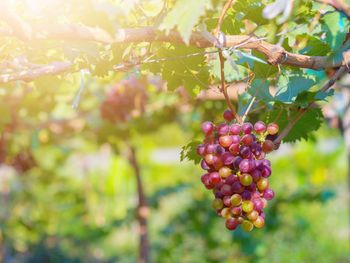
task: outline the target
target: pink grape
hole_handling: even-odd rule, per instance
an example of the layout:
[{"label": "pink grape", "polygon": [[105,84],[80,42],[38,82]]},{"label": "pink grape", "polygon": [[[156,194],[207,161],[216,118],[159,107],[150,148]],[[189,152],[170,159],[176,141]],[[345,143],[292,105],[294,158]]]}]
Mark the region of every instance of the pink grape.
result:
[{"label": "pink grape", "polygon": [[202,131],[203,131],[205,135],[209,135],[213,132],[214,128],[214,126],[212,122],[207,121],[203,123],[202,124]]}]

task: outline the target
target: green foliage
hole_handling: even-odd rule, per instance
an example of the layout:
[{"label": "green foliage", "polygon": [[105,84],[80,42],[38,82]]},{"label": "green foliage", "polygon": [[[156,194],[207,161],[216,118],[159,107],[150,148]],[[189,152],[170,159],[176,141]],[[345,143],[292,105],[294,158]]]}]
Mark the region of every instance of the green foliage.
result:
[{"label": "green foliage", "polygon": [[196,25],[200,17],[204,14],[207,7],[210,6],[210,0],[186,1],[188,0],[177,0],[174,6],[171,10],[166,16],[162,22],[159,28],[164,29],[168,32],[172,29],[176,27],[183,39],[185,43],[189,44],[189,42],[193,27]]}]

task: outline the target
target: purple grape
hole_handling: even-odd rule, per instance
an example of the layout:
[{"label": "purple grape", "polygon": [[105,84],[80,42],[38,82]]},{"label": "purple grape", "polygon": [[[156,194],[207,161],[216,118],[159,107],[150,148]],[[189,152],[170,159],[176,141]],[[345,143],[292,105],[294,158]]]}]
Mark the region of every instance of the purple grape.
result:
[{"label": "purple grape", "polygon": [[248,159],[244,159],[240,162],[239,167],[240,171],[244,173],[245,173],[249,172],[250,164],[249,166],[249,161]]},{"label": "purple grape", "polygon": [[224,196],[224,195],[221,191],[217,191],[215,194],[215,197],[218,198],[222,199]]},{"label": "purple grape", "polygon": [[254,209],[258,211],[262,211],[264,207],[264,205],[263,201],[259,198],[253,198]]},{"label": "purple grape", "polygon": [[270,176],[271,174],[271,168],[269,166],[263,165],[264,166],[260,169],[261,171],[261,175],[266,178]]},{"label": "purple grape", "polygon": [[271,162],[269,160],[265,159],[263,161],[262,159],[262,164],[266,166],[271,167]]},{"label": "purple grape", "polygon": [[256,188],[256,185],[253,181],[250,185],[246,186],[245,185],[245,189],[251,192],[254,192]]},{"label": "purple grape", "polygon": [[230,132],[234,135],[239,135],[241,131],[241,127],[237,124],[232,124],[230,127]]},{"label": "purple grape", "polygon": [[214,124],[212,122],[208,121],[204,122],[203,122],[201,126],[202,130],[203,131],[205,135],[209,135],[213,132],[214,128]]},{"label": "purple grape", "polygon": [[234,161],[235,157],[232,153],[228,152],[225,152],[225,153],[221,155],[221,159],[224,165],[231,165]]},{"label": "purple grape", "polygon": [[222,185],[222,186],[220,190],[225,196],[229,196],[232,195],[232,189],[230,185],[226,184]]},{"label": "purple grape", "polygon": [[269,188],[267,189],[263,192],[263,197],[267,200],[272,200],[274,198],[275,194],[273,190]]},{"label": "purple grape", "polygon": [[206,163],[204,159],[203,159],[200,164],[202,169],[205,170],[210,170],[210,168],[208,164]]},{"label": "purple grape", "polygon": [[223,123],[221,125],[220,123],[217,127],[217,130],[219,135],[227,135],[229,132],[229,126],[227,124]]},{"label": "purple grape", "polygon": [[231,189],[233,193],[242,193],[244,191],[244,187],[241,183],[237,181],[238,182],[234,182],[232,185]]},{"label": "purple grape", "polygon": [[206,147],[206,154],[210,154],[215,153],[216,147],[219,145],[217,144],[207,144]]},{"label": "purple grape", "polygon": [[247,146],[241,146],[240,149],[240,155],[244,158],[245,158],[250,155],[251,152],[249,147]]},{"label": "purple grape", "polygon": [[242,197],[242,199],[246,200],[250,200],[252,196],[251,192],[247,190],[244,190],[241,195]]},{"label": "purple grape", "polygon": [[253,125],[251,123],[247,122],[248,123],[244,123],[242,126],[242,130],[244,134],[250,134],[253,130]]},{"label": "purple grape", "polygon": [[254,137],[250,134],[246,134],[242,136],[241,140],[242,144],[248,146],[252,145],[254,141]]},{"label": "purple grape", "polygon": [[254,170],[250,172],[250,173],[252,177],[254,182],[256,182],[260,179],[261,175],[261,174],[260,170],[256,169],[254,169]]},{"label": "purple grape", "polygon": [[233,154],[235,155],[239,154],[240,150],[240,145],[238,144],[234,144],[234,143],[229,147],[229,151]]},{"label": "purple grape", "polygon": [[206,151],[206,146],[203,144],[199,144],[201,145],[198,145],[196,150],[198,155],[203,156],[205,155]]},{"label": "purple grape", "polygon": [[266,130],[266,126],[264,122],[260,121],[259,121],[255,123],[254,128],[255,131],[260,134],[260,133],[264,133]]},{"label": "purple grape", "polygon": [[225,153],[225,148],[224,148],[220,145],[216,145],[215,152],[216,154],[221,155],[224,153]]},{"label": "purple grape", "polygon": [[224,111],[223,116],[225,120],[229,122],[233,120],[234,119],[234,115],[231,110],[228,109]]},{"label": "purple grape", "polygon": [[230,175],[226,178],[225,184],[226,183],[231,185],[239,180],[237,175],[232,174]]},{"label": "purple grape", "polygon": [[219,174],[217,172],[214,172],[210,173],[209,177],[209,181],[211,185],[215,185],[221,182],[221,178]]},{"label": "purple grape", "polygon": [[231,196],[224,196],[223,198],[223,202],[226,207],[232,206],[231,205]]},{"label": "purple grape", "polygon": [[240,162],[244,159],[242,157],[238,156],[234,158],[233,162],[233,166],[235,169],[239,169],[239,166]]},{"label": "purple grape", "polygon": [[232,140],[232,144],[239,144],[241,140],[240,136],[236,135],[233,135],[231,136]]}]

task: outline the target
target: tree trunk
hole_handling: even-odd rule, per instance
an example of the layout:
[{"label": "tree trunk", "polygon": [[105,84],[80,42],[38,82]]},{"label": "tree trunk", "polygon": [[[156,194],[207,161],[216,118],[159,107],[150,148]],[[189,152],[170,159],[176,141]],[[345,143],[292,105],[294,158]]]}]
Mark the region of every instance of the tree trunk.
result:
[{"label": "tree trunk", "polygon": [[[342,131],[346,147],[347,158],[348,166],[348,193],[350,193],[350,90],[346,89],[343,89],[344,93],[347,95],[348,103],[345,110],[344,114],[341,120],[341,131]],[[350,213],[350,201],[349,203],[349,215]],[[350,225],[350,220],[349,222],[349,227]],[[349,236],[350,238],[350,234],[349,232]]]},{"label": "tree trunk", "polygon": [[148,215],[148,207],[146,197],[144,192],[139,164],[138,164],[134,147],[129,145],[129,161],[133,169],[136,178],[138,198],[137,215],[138,222],[139,228],[138,233],[139,231],[139,250],[138,263],[150,263],[149,255],[149,251],[148,228],[148,220],[147,222]]}]

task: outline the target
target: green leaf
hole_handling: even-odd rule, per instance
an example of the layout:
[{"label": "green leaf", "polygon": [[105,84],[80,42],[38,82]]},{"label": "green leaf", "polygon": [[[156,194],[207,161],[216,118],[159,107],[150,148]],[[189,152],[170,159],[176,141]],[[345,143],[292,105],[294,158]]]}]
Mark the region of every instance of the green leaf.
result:
[{"label": "green leaf", "polygon": [[[283,142],[294,142],[302,139],[306,139],[310,136],[311,132],[315,131],[320,128],[323,121],[323,117],[322,112],[320,108],[312,108],[307,111],[298,121],[293,127],[286,137],[284,138]],[[280,127],[280,130],[283,130],[288,124],[292,120],[293,120],[298,113],[298,109],[294,109],[293,111],[282,110],[282,113],[277,109],[270,113],[270,119],[275,121]]]},{"label": "green leaf", "polygon": [[172,29],[176,27],[183,39],[186,44],[190,43],[189,42],[193,27],[195,26],[199,19],[205,12],[206,6],[210,4],[210,0],[202,0],[192,1],[182,0],[178,0],[174,6],[171,10],[166,16],[159,27],[160,30],[166,30],[168,33]]},{"label": "green leaf", "polygon": [[248,89],[248,93],[252,95],[252,96],[256,96],[256,100],[261,101],[265,101],[263,102],[268,103],[274,101],[274,99],[270,93],[269,89],[270,83],[269,81],[262,79],[255,79],[252,83],[250,87]]},{"label": "green leaf", "polygon": [[324,15],[322,19],[324,23],[322,28],[323,30],[326,34],[326,41],[331,48],[332,46],[333,50],[335,50],[341,47],[346,35],[348,27],[349,27],[350,23],[347,18],[343,13],[339,12],[335,11],[337,12],[329,12]]},{"label": "green leaf", "polygon": [[307,46],[303,48],[300,52],[302,54],[308,55],[311,56],[324,56],[328,54],[331,50],[331,49],[328,44],[324,42],[318,38],[305,34],[303,34],[296,37],[297,41],[299,42],[305,39],[307,40]]},{"label": "green leaf", "polygon": [[183,161],[187,159],[187,160],[191,160],[194,161],[195,164],[197,164],[200,162],[201,158],[196,152],[196,147],[201,143],[198,141],[193,141],[182,147],[182,150],[180,156],[180,160]]},{"label": "green leaf", "polygon": [[328,97],[333,95],[334,94],[334,90],[331,90],[327,91],[305,91],[299,94],[296,99],[293,105],[302,107],[304,108],[305,107],[310,103],[316,101],[325,101],[327,98]]},{"label": "green leaf", "polygon": [[275,96],[275,99],[287,104],[293,103],[301,92],[309,90],[314,84],[315,86],[315,81],[309,77],[298,75],[293,76],[281,75],[278,81],[277,86],[278,91],[277,92]]},{"label": "green leaf", "polygon": [[143,69],[148,69],[157,74],[161,74],[163,80],[167,81],[167,86],[171,91],[183,85],[190,94],[195,95],[195,90],[206,89],[209,81],[209,72],[205,54],[196,56],[187,57],[185,55],[203,52],[203,50],[193,47],[181,45],[165,45],[157,48],[157,52],[153,59],[164,58],[168,58],[170,59],[158,63],[146,64],[142,65]]}]

